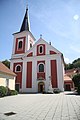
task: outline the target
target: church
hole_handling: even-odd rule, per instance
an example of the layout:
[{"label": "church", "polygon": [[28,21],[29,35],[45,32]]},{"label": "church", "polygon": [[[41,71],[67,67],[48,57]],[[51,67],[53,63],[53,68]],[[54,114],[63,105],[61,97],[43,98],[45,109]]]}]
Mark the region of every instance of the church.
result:
[{"label": "church", "polygon": [[36,43],[35,40],[35,38],[31,32],[30,29],[28,13],[28,8],[26,8],[25,16],[24,17],[23,22],[22,24],[19,32],[13,34],[14,38],[13,43],[13,47],[11,59],[10,68],[17,76],[16,75],[15,86],[16,90],[23,93],[37,93],[48,92],[50,83],[51,80],[51,85],[52,89],[59,89],[62,91],[64,91],[64,62],[62,53],[59,51],[49,43],[44,40],[41,34],[39,39]]}]

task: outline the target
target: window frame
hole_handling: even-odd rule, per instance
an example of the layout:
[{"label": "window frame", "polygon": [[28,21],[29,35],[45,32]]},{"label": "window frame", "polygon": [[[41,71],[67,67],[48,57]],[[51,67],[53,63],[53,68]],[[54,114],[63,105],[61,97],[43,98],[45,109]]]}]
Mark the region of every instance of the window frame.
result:
[{"label": "window frame", "polygon": [[30,48],[32,48],[32,43],[30,43]]},{"label": "window frame", "polygon": [[[15,71],[16,72],[21,72],[22,71],[22,67],[19,63],[17,66],[16,64]],[[20,66],[20,71],[17,71],[17,67]]]},{"label": "window frame", "polygon": [[[18,49],[22,49],[22,43],[24,42],[20,41],[19,41],[18,45]],[[21,43],[20,44],[20,42],[21,42]]]},{"label": "window frame", "polygon": [[[44,52],[44,48],[43,45],[40,45],[38,49],[38,53],[41,54],[45,53]],[[42,47],[42,52],[40,52],[40,47]]]},{"label": "window frame", "polygon": [[[44,73],[45,71],[45,64],[41,62],[41,63],[38,64],[38,73]],[[39,68],[40,64],[43,64],[44,68],[44,71],[42,72],[39,71]]]},{"label": "window frame", "polygon": [[[22,38],[18,38],[17,50],[20,51],[18,50],[23,50],[23,39]],[[19,48],[19,42],[21,42],[22,40],[22,48]]]}]

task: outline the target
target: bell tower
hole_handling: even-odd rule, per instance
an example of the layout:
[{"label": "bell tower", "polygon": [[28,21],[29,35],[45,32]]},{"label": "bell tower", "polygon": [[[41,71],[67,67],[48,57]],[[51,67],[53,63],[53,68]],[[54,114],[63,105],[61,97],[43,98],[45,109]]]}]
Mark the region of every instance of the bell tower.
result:
[{"label": "bell tower", "polygon": [[15,55],[19,54],[18,55],[20,54],[24,54],[25,53],[33,46],[35,39],[34,37],[30,31],[30,25],[28,13],[28,7],[26,7],[26,10],[24,18],[19,32],[12,34],[14,35],[13,48],[12,55],[17,54]]},{"label": "bell tower", "polygon": [[24,59],[25,53],[27,53],[29,49],[33,46],[35,39],[30,30],[30,27],[28,13],[28,8],[27,6],[25,13],[23,21],[19,32],[13,34],[14,37],[13,42],[13,47],[11,59],[10,65],[10,69],[14,72],[16,73],[16,78],[15,83],[16,83],[15,87],[17,90],[17,87],[19,91],[21,91],[23,83],[24,78],[25,64],[26,64]]}]

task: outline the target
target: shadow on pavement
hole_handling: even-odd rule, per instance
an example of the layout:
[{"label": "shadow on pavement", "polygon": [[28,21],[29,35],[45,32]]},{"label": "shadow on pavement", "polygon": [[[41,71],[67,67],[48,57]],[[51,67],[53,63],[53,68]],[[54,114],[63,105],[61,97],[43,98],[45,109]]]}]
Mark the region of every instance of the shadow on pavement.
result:
[{"label": "shadow on pavement", "polygon": [[75,91],[68,91],[63,93],[66,95],[76,95],[80,96],[80,94],[79,94]]}]

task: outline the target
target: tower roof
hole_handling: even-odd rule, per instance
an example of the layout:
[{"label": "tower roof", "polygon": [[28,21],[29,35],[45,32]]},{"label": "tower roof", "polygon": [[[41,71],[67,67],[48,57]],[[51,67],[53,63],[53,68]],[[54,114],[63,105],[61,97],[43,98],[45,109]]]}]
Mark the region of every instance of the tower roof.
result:
[{"label": "tower roof", "polygon": [[21,32],[27,30],[29,31],[30,30],[29,26],[28,15],[28,8],[27,6],[26,11],[23,21],[20,31]]}]

